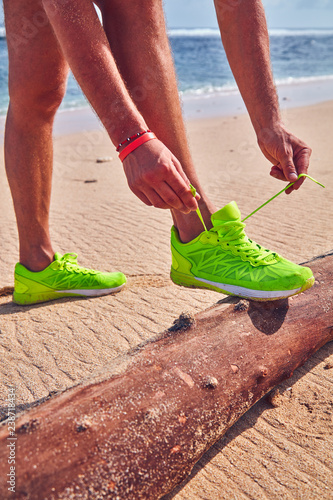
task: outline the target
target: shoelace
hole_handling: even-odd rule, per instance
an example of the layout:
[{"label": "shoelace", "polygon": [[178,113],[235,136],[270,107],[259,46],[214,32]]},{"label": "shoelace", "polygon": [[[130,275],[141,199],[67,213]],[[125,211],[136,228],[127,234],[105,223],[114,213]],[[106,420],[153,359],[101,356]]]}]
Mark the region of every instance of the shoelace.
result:
[{"label": "shoelace", "polygon": [[82,267],[77,264],[77,260],[78,256],[76,253],[66,253],[59,259],[57,259],[58,269],[62,270],[65,269],[71,272],[87,274],[96,274],[96,271],[91,269],[87,269]]},{"label": "shoelace", "polygon": [[275,258],[276,254],[274,252],[264,248],[247,237],[244,231],[246,224],[239,221],[231,221],[223,223],[219,226],[215,226],[209,231],[216,232],[218,236],[217,240],[219,243],[219,237],[223,238],[223,242],[228,246],[231,244],[236,250],[237,252],[244,253],[246,257],[253,259],[256,263],[269,257]]},{"label": "shoelace", "polygon": [[[219,226],[213,227],[209,232],[216,232],[219,236],[223,237],[223,241],[229,246],[229,242],[232,242],[232,245],[236,247],[236,251],[245,253],[246,257],[254,259],[256,263],[269,257],[275,257],[277,254],[260,246],[247,237],[244,231],[245,226],[244,221],[253,215],[293,185],[296,181],[289,184],[263,204],[256,209],[241,221],[235,221],[225,222]],[[325,186],[307,174],[299,174],[297,181],[302,177],[307,177],[314,182],[324,188]],[[209,233],[206,227],[201,213],[199,207],[196,211],[199,218],[202,223],[206,233]],[[190,187],[193,197],[196,195],[196,190],[191,184]]]},{"label": "shoelace", "polygon": [[280,191],[256,209],[241,221],[243,222],[260,210],[262,208],[284,192],[293,185],[302,177],[306,177],[310,179],[312,181],[324,188],[325,188],[325,186],[307,174],[299,174],[297,180],[297,181],[290,183],[286,186]]}]

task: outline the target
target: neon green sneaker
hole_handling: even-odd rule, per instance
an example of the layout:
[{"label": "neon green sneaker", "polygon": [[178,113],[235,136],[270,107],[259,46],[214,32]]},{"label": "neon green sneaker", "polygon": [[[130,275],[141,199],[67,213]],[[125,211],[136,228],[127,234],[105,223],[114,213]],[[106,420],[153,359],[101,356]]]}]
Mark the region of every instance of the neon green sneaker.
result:
[{"label": "neon green sneaker", "polygon": [[120,272],[106,273],[81,267],[77,263],[77,254],[67,253],[63,255],[56,253],[54,257],[54,261],[45,269],[39,272],[31,272],[18,262],[15,267],[15,281],[13,298],[13,302],[22,305],[33,304],[57,299],[65,297],[78,296],[98,296],[110,294],[120,291],[126,282],[126,276]]},{"label": "neon green sneaker", "polygon": [[245,225],[241,220],[241,215],[236,203],[233,201],[211,216],[213,228],[200,234],[197,238],[185,244],[180,241],[177,229],[172,226],[171,235],[171,246],[172,256],[171,279],[176,284],[189,287],[210,289],[222,293],[255,300],[273,300],[285,298],[300,293],[314,285],[314,279],[311,269],[294,264],[275,253],[262,247],[247,237],[244,231]]}]

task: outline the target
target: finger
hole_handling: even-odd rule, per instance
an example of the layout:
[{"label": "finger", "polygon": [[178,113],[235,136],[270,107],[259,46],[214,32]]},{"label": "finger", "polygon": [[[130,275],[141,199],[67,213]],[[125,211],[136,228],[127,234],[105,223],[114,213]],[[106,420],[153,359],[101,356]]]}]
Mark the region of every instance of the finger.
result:
[{"label": "finger", "polygon": [[[284,174],[280,165],[278,164],[279,165],[274,165],[271,169],[270,175],[279,180],[286,181],[285,175]],[[296,183],[291,186],[285,191],[286,194],[290,194],[294,189]],[[301,181],[302,179],[302,178],[301,178],[297,183]]]},{"label": "finger", "polygon": [[280,166],[279,164],[272,166],[271,168],[270,175],[275,178],[279,180],[285,181],[288,179],[286,179],[281,167]]},{"label": "finger", "polygon": [[294,191],[294,186],[290,186],[285,192],[285,194],[289,195],[290,194]]},{"label": "finger", "polygon": [[[151,203],[155,208],[166,209],[170,209],[175,208],[167,203],[162,197],[159,192],[155,191],[154,189],[146,187],[145,192],[145,196],[149,199]],[[182,205],[180,206],[184,208],[180,208],[179,210],[185,213],[188,213],[189,211],[187,208]]]},{"label": "finger", "polygon": [[159,208],[164,209],[168,208],[167,205],[161,198],[158,194],[157,192],[150,188],[145,188],[145,195],[149,200],[152,206],[156,207],[154,208]]},{"label": "finger", "polygon": [[298,174],[303,173],[307,173],[308,171],[310,160],[311,153],[312,153],[311,149],[306,147],[307,148],[303,148],[295,154],[294,159],[294,163],[296,167]]},{"label": "finger", "polygon": [[296,190],[298,190],[301,186],[305,180],[306,178],[304,177],[302,177],[299,179],[291,186],[284,192],[287,194],[289,194]]},{"label": "finger", "polygon": [[301,186],[305,180],[305,179],[306,178],[302,177],[296,182],[295,183],[291,188],[293,189],[289,190],[290,189],[286,190],[289,192],[286,194],[290,194],[288,193],[295,190],[298,190]]},{"label": "finger", "polygon": [[188,186],[190,184],[189,180],[186,175],[182,167],[180,162],[174,157],[172,160],[173,164],[177,171],[183,179]]},{"label": "finger", "polygon": [[290,182],[294,182],[296,181],[298,176],[297,173],[296,168],[293,161],[292,155],[287,155],[282,159],[280,160],[280,164],[286,179]]},{"label": "finger", "polygon": [[[294,163],[296,167],[298,175],[303,173],[307,174],[309,166],[311,153],[312,153],[311,149],[307,147],[303,147],[299,152],[297,152],[294,158]],[[306,178],[302,177],[293,185],[295,190],[299,189],[305,180],[305,179]]]},{"label": "finger", "polygon": [[136,189],[132,189],[131,187],[132,192],[145,204],[148,206],[152,206],[152,204],[148,198],[140,191]]},{"label": "finger", "polygon": [[179,210],[183,212],[187,213],[190,211],[188,207],[183,203],[181,199],[168,184],[169,180],[166,182],[162,182],[158,187],[158,193],[161,198],[168,206],[168,208]]},{"label": "finger", "polygon": [[[187,213],[190,211],[196,210],[198,207],[197,203],[201,198],[200,194],[196,192],[195,196],[193,196],[190,186],[190,182],[183,169],[178,159],[170,152],[172,165],[174,168],[165,179],[167,183],[176,194],[181,201],[185,208]],[[184,211],[183,209],[180,210]]]},{"label": "finger", "polygon": [[[187,188],[184,194],[186,193],[186,198],[188,195],[188,202],[189,200],[191,206],[191,210],[196,209],[197,209],[197,204],[193,204],[193,199],[197,200],[198,202],[201,198],[200,194],[197,191],[194,197],[191,191],[190,186],[190,182],[188,178],[183,170],[181,165],[179,161],[177,160],[173,160],[173,163],[178,173],[185,182],[186,188]],[[177,195],[181,194],[178,192],[176,187],[174,183],[172,183],[172,188],[179,194]]]},{"label": "finger", "polygon": [[[310,148],[304,147],[294,155],[294,163],[297,170],[297,174],[306,173],[308,172],[310,157],[312,152]],[[290,194],[291,192],[299,189],[305,180],[305,177],[302,177],[296,181],[293,186],[286,191],[286,194]]]},{"label": "finger", "polygon": [[167,182],[170,187],[182,202],[185,207],[191,211],[197,210],[198,206],[197,200],[198,202],[201,196],[197,194],[194,198],[189,185],[189,181],[185,182],[182,176],[177,171],[172,177],[168,178]]}]

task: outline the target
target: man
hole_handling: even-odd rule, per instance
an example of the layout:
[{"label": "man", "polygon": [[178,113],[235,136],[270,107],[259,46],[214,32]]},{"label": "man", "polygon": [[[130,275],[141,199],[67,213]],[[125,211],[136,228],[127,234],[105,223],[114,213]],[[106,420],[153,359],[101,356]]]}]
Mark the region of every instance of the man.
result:
[{"label": "man", "polygon": [[[48,228],[52,167],[52,129],[55,113],[64,95],[69,66],[112,140],[124,157],[123,165],[130,189],[146,204],[171,210],[174,223],[172,234],[172,278],[175,283],[187,286],[198,286],[256,299],[270,299],[286,297],[304,290],[314,283],[311,270],[291,263],[247,239],[237,206],[229,204],[218,212],[205,194],[198,180],[187,144],[171,54],[166,33],[161,0],[99,0],[95,2],[102,11],[103,28],[99,22],[92,0],[4,0],[5,19],[9,53],[9,85],[10,103],[7,117],[5,139],[5,162],[17,220],[20,245],[20,260],[15,269],[14,301],[20,304],[29,304],[72,295],[100,295],[120,290],[127,279],[122,273],[103,273],[78,267],[74,254],[61,255],[53,251]],[[260,0],[216,0],[216,9],[223,41],[230,64],[247,107],[263,153],[272,164],[271,175],[279,179],[295,183],[288,191],[298,189],[303,181],[296,176],[308,170],[310,148],[286,130],[281,122],[277,98],[270,69],[268,38],[264,12]],[[46,19],[34,33],[22,39],[22,27],[37,18]],[[208,231],[204,231],[196,212],[199,206]],[[201,195],[192,196],[190,181]],[[152,130],[159,139],[154,139],[148,129]]]}]

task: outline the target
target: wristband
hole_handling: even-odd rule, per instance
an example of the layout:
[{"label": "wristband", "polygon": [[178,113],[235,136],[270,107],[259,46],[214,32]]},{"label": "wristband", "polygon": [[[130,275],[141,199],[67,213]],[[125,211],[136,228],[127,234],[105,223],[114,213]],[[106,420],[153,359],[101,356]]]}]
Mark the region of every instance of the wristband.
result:
[{"label": "wristband", "polygon": [[142,135],[133,141],[127,146],[123,149],[119,155],[120,160],[123,162],[126,157],[132,152],[140,146],[145,143],[149,141],[157,138],[154,133],[150,132],[148,132],[143,135]]},{"label": "wristband", "polygon": [[129,137],[122,142],[118,144],[117,149],[116,147],[116,152],[119,152],[120,148],[126,144],[130,143],[132,140],[137,138],[147,133],[151,132],[150,128],[149,130],[148,128],[147,130],[140,132],[137,133],[132,136]]}]

